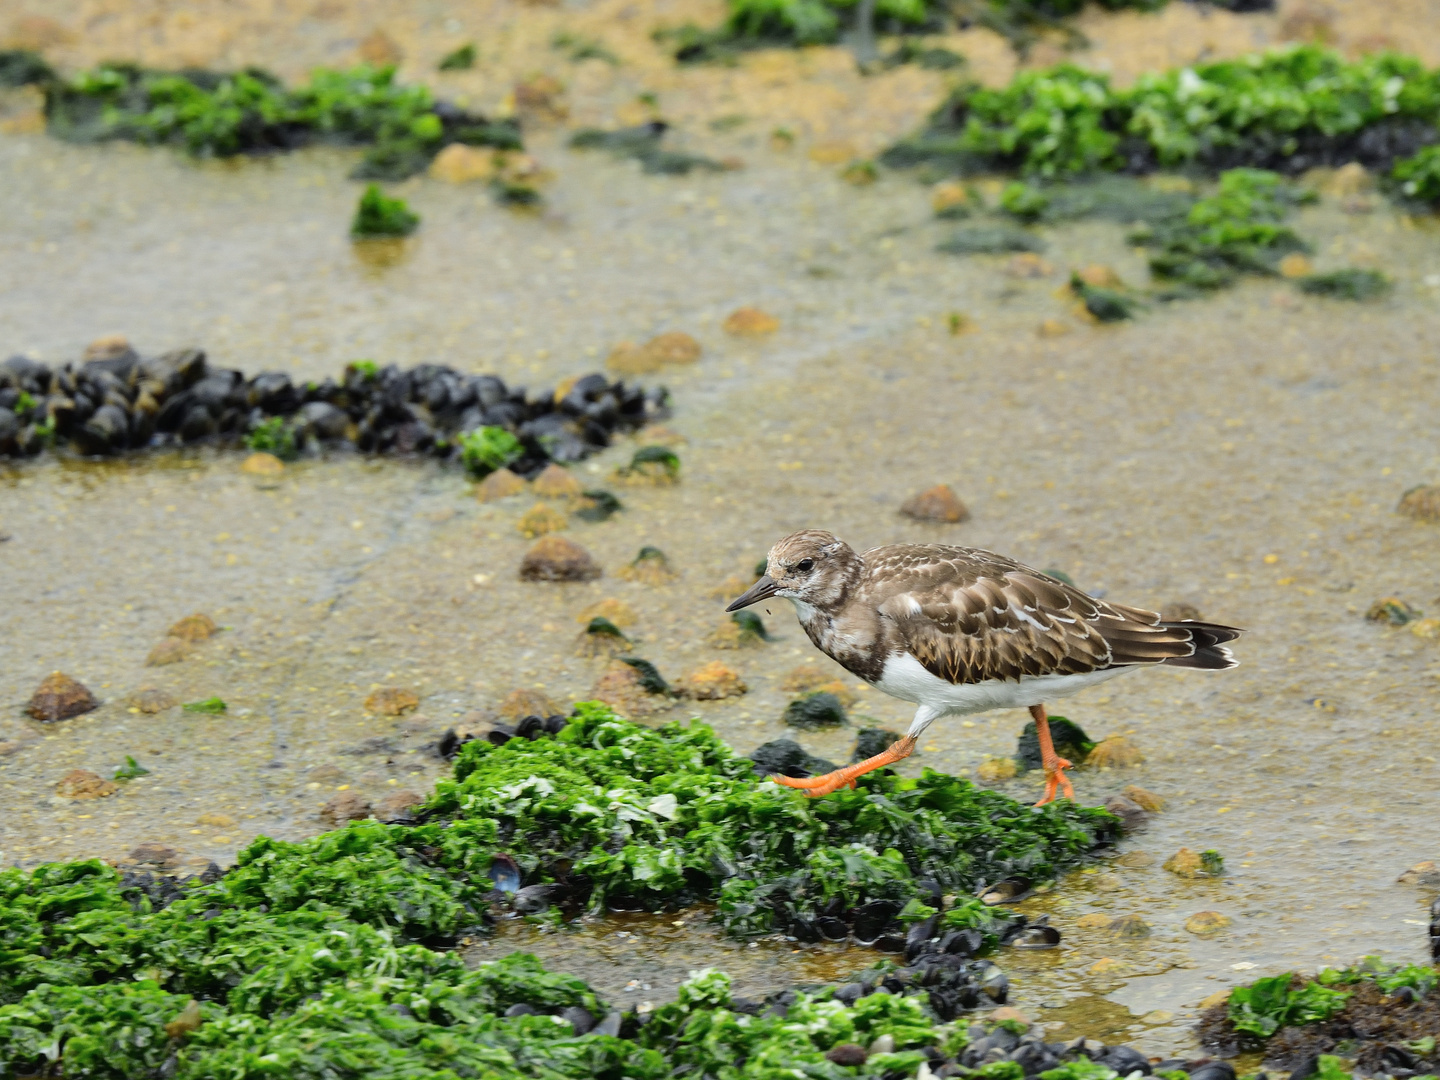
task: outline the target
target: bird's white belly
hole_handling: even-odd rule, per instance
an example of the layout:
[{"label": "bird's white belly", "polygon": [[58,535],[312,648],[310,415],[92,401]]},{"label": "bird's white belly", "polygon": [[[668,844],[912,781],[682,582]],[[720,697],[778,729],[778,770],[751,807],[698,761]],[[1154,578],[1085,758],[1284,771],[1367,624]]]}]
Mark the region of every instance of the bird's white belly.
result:
[{"label": "bird's white belly", "polygon": [[888,658],[876,686],[888,695],[929,708],[936,715],[977,713],[996,709],[1025,708],[1068,695],[1111,678],[1130,669],[1126,667],[1116,667],[1089,673],[1066,675],[1023,676],[1019,681],[993,680],[970,684],[952,684],[928,671],[910,654],[902,653]]}]

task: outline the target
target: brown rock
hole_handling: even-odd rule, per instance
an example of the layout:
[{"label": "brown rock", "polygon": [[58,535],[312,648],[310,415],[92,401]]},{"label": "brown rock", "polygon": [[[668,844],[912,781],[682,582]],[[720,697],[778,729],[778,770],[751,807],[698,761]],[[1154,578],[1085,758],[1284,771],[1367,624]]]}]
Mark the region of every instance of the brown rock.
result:
[{"label": "brown rock", "polygon": [[1144,761],[1144,755],[1138,747],[1124,736],[1111,736],[1098,743],[1086,758],[1085,764],[1099,768],[1110,768],[1132,766]]},{"label": "brown rock", "polygon": [[583,494],[583,487],[570,471],[556,463],[551,463],[535,477],[531,485],[534,495],[549,498],[563,498],[578,497]]},{"label": "brown rock", "polygon": [[606,360],[606,369],[619,374],[634,375],[648,374],[659,370],[663,365],[662,361],[632,341],[627,340],[621,342],[612,349]]},{"label": "brown rock", "polygon": [[158,841],[148,841],[140,844],[129,852],[129,858],[137,863],[154,865],[164,867],[175,865],[179,852],[173,847]]},{"label": "brown rock", "polygon": [[116,334],[103,336],[94,340],[86,347],[83,358],[86,363],[102,360],[119,359],[134,352],[127,338],[123,335]]},{"label": "brown rock", "polygon": [[606,598],[587,606],[578,613],[575,621],[587,626],[593,618],[599,617],[607,619],[618,628],[625,629],[635,624],[637,617],[633,609],[620,599]]},{"label": "brown rock", "polygon": [[1009,1006],[1002,1006],[990,1012],[988,1019],[996,1022],[1009,1021],[1028,1025],[1032,1023],[1031,1018],[1016,1008]]},{"label": "brown rock", "polygon": [[1093,912],[1084,915],[1077,919],[1075,924],[1078,929],[1102,929],[1108,927],[1112,921],[1110,916],[1100,912]]},{"label": "brown rock", "polygon": [[1147,815],[1143,808],[1122,794],[1111,795],[1104,805],[1105,809],[1119,818],[1122,822],[1124,829],[1128,832],[1134,831],[1144,824]]},{"label": "brown rock", "polygon": [[130,694],[126,700],[128,705],[142,713],[153,715],[167,710],[179,704],[178,700],[165,691],[154,687],[145,687]]},{"label": "brown rock", "polygon": [[1202,617],[1198,608],[1189,602],[1181,601],[1174,601],[1164,605],[1161,609],[1160,613],[1162,620],[1169,622],[1184,621],[1201,621]]},{"label": "brown rock", "polygon": [[366,712],[390,716],[398,716],[419,706],[419,698],[413,691],[399,687],[390,686],[377,688],[364,700],[363,707]]},{"label": "brown rock", "polygon": [[1189,932],[1198,936],[1211,936],[1218,933],[1230,925],[1232,920],[1220,912],[1212,911],[1202,911],[1192,915],[1185,920],[1184,927]]},{"label": "brown rock", "polygon": [[1229,988],[1218,990],[1202,999],[1196,1005],[1197,1010],[1203,1011],[1214,1006],[1228,1003],[1230,997],[1232,992]]},{"label": "brown rock", "polygon": [[1055,266],[1037,254],[1028,252],[1014,254],[1007,262],[1004,271],[1008,276],[1024,279],[1032,279],[1046,277],[1054,273]]},{"label": "brown rock", "polygon": [[568,519],[564,513],[546,504],[540,503],[524,513],[517,522],[517,529],[527,538],[535,538],[568,529]]},{"label": "brown rock", "polygon": [[391,823],[409,823],[414,821],[413,809],[424,801],[424,797],[410,789],[401,789],[390,793],[375,804],[374,815],[379,821]]},{"label": "brown rock", "polygon": [[602,631],[592,632],[588,628],[578,634],[575,641],[575,655],[584,659],[609,658],[630,654],[633,650],[633,644],[630,639],[617,631],[613,633]]},{"label": "brown rock", "polygon": [[867,1050],[862,1046],[852,1043],[842,1043],[833,1047],[825,1053],[826,1059],[836,1065],[847,1067],[857,1067],[865,1064],[869,1055]]},{"label": "brown rock", "polygon": [[520,580],[557,582],[593,580],[602,576],[602,570],[587,550],[570,540],[556,535],[550,535],[540,538],[524,557],[519,570]]},{"label": "brown rock", "polygon": [[1434,617],[1428,617],[1412,622],[1409,626],[1410,633],[1424,640],[1435,641],[1440,639],[1440,618]]},{"label": "brown rock", "polygon": [[967,520],[971,514],[948,485],[940,484],[914,495],[901,505],[900,513],[916,520],[937,522],[956,523]]},{"label": "brown rock", "polygon": [[429,174],[432,178],[448,183],[457,184],[480,181],[489,181],[495,177],[497,168],[494,151],[470,146],[460,143],[451,143],[443,148],[430,163]]},{"label": "brown rock", "polygon": [[112,795],[119,789],[115,782],[107,780],[88,770],[74,769],[64,775],[57,784],[56,791],[59,796],[81,800],[96,799]]},{"label": "brown rock", "polygon": [[333,826],[339,827],[352,820],[362,820],[371,816],[371,805],[362,795],[352,790],[339,792],[324,804],[320,811],[321,818]]},{"label": "brown rock", "polygon": [[1365,617],[1369,621],[1385,623],[1392,626],[1402,626],[1419,618],[1424,613],[1398,597],[1385,597],[1375,601],[1367,610]]},{"label": "brown rock", "polygon": [[30,699],[25,711],[34,719],[45,722],[52,722],[69,718],[91,711],[98,707],[99,703],[84,685],[64,673],[55,670],[43,680]]},{"label": "brown rock", "polygon": [[624,579],[650,585],[661,585],[675,580],[678,576],[671,567],[667,557],[657,548],[648,546],[641,549],[636,558],[628,565],[618,570],[616,575]]},{"label": "brown rock", "polygon": [[272,454],[264,452],[254,452],[247,456],[240,466],[241,471],[247,474],[262,476],[276,476],[282,474],[285,470],[285,463]]},{"label": "brown rock", "polygon": [[1128,868],[1147,868],[1153,865],[1155,861],[1155,856],[1149,852],[1143,851],[1129,851],[1115,858],[1115,865]]},{"label": "brown rock", "polygon": [[738,672],[719,661],[711,661],[677,680],[677,691],[682,695],[698,700],[718,700],[743,695],[748,689]]},{"label": "brown rock", "polygon": [[398,44],[382,29],[377,28],[359,44],[359,56],[368,64],[375,67],[388,66],[398,66],[404,57]]},{"label": "brown rock", "polygon": [[1398,883],[1426,887],[1433,887],[1440,886],[1440,866],[1434,861],[1427,860],[1415,864],[1402,873],[1397,879]]},{"label": "brown rock", "polygon": [[1292,279],[1304,277],[1313,273],[1314,268],[1310,259],[1304,254],[1297,252],[1292,252],[1281,259],[1278,268],[1282,277]]},{"label": "brown rock", "polygon": [[1206,876],[1202,868],[1200,855],[1185,847],[1181,847],[1172,857],[1162,864],[1162,868],[1183,878],[1192,879]]},{"label": "brown rock", "polygon": [[226,828],[233,827],[237,821],[229,815],[217,812],[208,812],[197,818],[197,824],[204,826],[209,826],[217,828]]},{"label": "brown rock", "polygon": [[1166,802],[1164,798],[1136,785],[1128,785],[1121,790],[1121,794],[1130,799],[1146,811],[1152,813],[1160,812],[1164,807]]},{"label": "brown rock", "polygon": [[1110,267],[1098,264],[1090,264],[1075,272],[1075,276],[1087,286],[1098,288],[1118,288],[1123,286],[1123,281],[1118,274]]},{"label": "brown rock", "polygon": [[478,500],[482,502],[489,502],[512,496],[526,491],[528,486],[525,480],[505,467],[488,474],[477,486],[475,493]]},{"label": "brown rock", "polygon": [[702,354],[702,348],[699,342],[689,334],[679,331],[672,331],[657,336],[646,343],[642,348],[649,353],[657,357],[665,364],[689,364],[698,362]]},{"label": "brown rock", "polygon": [[1333,197],[1342,198],[1362,195],[1374,189],[1375,179],[1360,162],[1350,162],[1335,170],[1320,185],[1322,192]]},{"label": "brown rock", "polygon": [[518,688],[510,692],[499,707],[500,716],[513,723],[532,715],[544,717],[567,714],[569,710],[559,707],[546,694],[534,689]]},{"label": "brown rock", "polygon": [[194,642],[208,639],[218,631],[218,626],[208,615],[197,613],[181,619],[171,626],[166,636],[189,642]]},{"label": "brown rock", "polygon": [[591,691],[589,698],[606,703],[619,714],[630,719],[635,719],[663,711],[672,707],[674,700],[667,695],[650,693],[642,684],[639,673],[630,665],[616,660],[604,670]]},{"label": "brown rock", "polygon": [[938,215],[953,214],[972,208],[969,192],[964,185],[956,181],[947,181],[936,184],[931,190],[931,202],[933,211]]},{"label": "brown rock", "polygon": [[1407,490],[1402,496],[1397,507],[1397,512],[1421,521],[1432,522],[1440,521],[1440,485],[1422,485]]},{"label": "brown rock", "polygon": [[746,306],[737,309],[726,318],[722,325],[722,329],[733,336],[750,337],[757,337],[769,335],[779,329],[780,320],[756,308]]},{"label": "brown rock", "polygon": [[165,666],[180,662],[186,658],[192,650],[192,646],[190,642],[174,637],[166,637],[154,646],[148,655],[146,661],[146,666]]},{"label": "brown rock", "polygon": [[1107,935],[1115,938],[1131,940],[1148,937],[1151,933],[1151,928],[1140,916],[1132,914],[1118,917],[1110,921],[1106,929]]},{"label": "brown rock", "polygon": [[1016,777],[1018,770],[1016,763],[1012,758],[1004,757],[989,757],[976,768],[977,780],[982,783],[991,784],[997,783]]}]

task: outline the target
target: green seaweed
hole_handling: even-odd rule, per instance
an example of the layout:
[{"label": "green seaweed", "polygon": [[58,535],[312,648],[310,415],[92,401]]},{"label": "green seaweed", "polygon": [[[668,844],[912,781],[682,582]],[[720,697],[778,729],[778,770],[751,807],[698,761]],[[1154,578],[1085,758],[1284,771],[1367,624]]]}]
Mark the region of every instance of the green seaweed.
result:
[{"label": "green seaweed", "polygon": [[958,228],[946,239],[936,245],[936,250],[943,253],[964,255],[971,254],[990,254],[1012,252],[1042,252],[1046,246],[1042,239],[1025,229],[1003,224],[988,225],[977,224]]},{"label": "green seaweed", "polygon": [[463,465],[472,476],[482,477],[503,467],[518,459],[523,453],[523,448],[516,437],[502,427],[490,425],[481,427],[461,435],[458,440]]},{"label": "green seaweed", "polygon": [[213,697],[195,702],[185,703],[182,707],[184,711],[216,715],[223,713],[227,710],[228,706],[221,698]]},{"label": "green seaweed", "polygon": [[1026,224],[1041,220],[1050,204],[1050,198],[1036,187],[1020,182],[1010,183],[1000,194],[1000,208]]},{"label": "green seaweed", "polygon": [[294,460],[299,454],[294,428],[286,417],[274,416],[262,420],[252,428],[245,437],[245,445],[252,451],[269,453],[284,461]]},{"label": "green seaweed", "polygon": [[474,67],[477,51],[474,42],[468,42],[456,48],[444,56],[436,67],[438,71],[452,71],[469,70]]},{"label": "green seaweed", "polygon": [[126,755],[124,765],[117,768],[113,775],[113,779],[123,782],[150,774],[151,771],[138,764],[134,756]]},{"label": "green seaweed", "polygon": [[1213,849],[1205,849],[1200,854],[1201,870],[1207,877],[1218,877],[1224,875],[1224,862],[1222,854],[1218,851]]},{"label": "green seaweed", "polygon": [[426,87],[396,84],[393,68],[361,66],[344,71],[317,68],[306,85],[287,89],[271,74],[255,67],[231,74],[202,71],[164,72],[114,62],[81,73],[68,82],[52,80],[45,84],[48,129],[59,137],[74,141],[125,139],[155,145],[176,145],[199,157],[283,151],[318,142],[371,148],[354,173],[359,178],[399,179],[424,169],[439,149],[451,141],[516,150],[522,143],[514,121],[495,121],[438,104]]},{"label": "green seaweed", "polygon": [[772,638],[759,615],[755,612],[750,610],[743,610],[732,613],[731,620],[739,629],[739,639],[742,643],[771,641]]},{"label": "green seaweed", "polygon": [[1115,88],[1106,76],[1069,64],[1018,73],[1006,87],[988,88],[972,83],[957,87],[920,132],[892,147],[881,160],[894,167],[925,163],[963,173],[1017,171],[1028,177],[1056,178],[1122,170],[1136,172],[1195,167],[1214,172],[1240,166],[1295,170],[1355,160],[1360,134],[1376,130],[1381,162],[1412,198],[1434,201],[1440,194],[1440,153],[1425,144],[1440,142],[1440,77],[1416,59],[1392,53],[1370,54],[1353,61],[1315,45],[1301,45],[1141,76],[1130,88]]},{"label": "green seaweed", "polygon": [[1258,980],[1250,985],[1234,988],[1228,1000],[1228,1016],[1236,1030],[1268,1039],[1281,1027],[1326,1020],[1344,1008],[1351,995],[1347,992],[1333,990],[1317,982],[1307,982],[1294,987],[1295,976],[1285,974]]},{"label": "green seaweed", "polygon": [[1072,273],[1070,284],[1071,291],[1080,299],[1087,312],[1098,321],[1104,323],[1126,320],[1133,317],[1137,305],[1136,301],[1122,291],[1106,287],[1090,285],[1083,281],[1078,273]]},{"label": "green seaweed", "polygon": [[613,493],[602,490],[587,490],[582,493],[583,497],[574,515],[585,521],[600,522],[607,520],[616,513],[624,509],[623,504]]},{"label": "green seaweed", "polygon": [[420,221],[419,216],[412,212],[403,200],[386,196],[378,184],[371,183],[367,186],[359,201],[351,226],[351,235],[356,238],[393,237],[403,237],[414,232]]},{"label": "green seaweed", "polygon": [[723,164],[707,157],[663,149],[661,143],[669,125],[663,121],[657,120],[633,127],[614,130],[587,128],[577,131],[570,140],[571,147],[578,149],[604,149],[616,157],[638,160],[646,174],[684,175],[696,169],[720,172],[725,168]]},{"label": "green seaweed", "polygon": [[1308,294],[1355,301],[1364,301],[1374,299],[1384,295],[1392,288],[1392,281],[1382,273],[1371,269],[1346,268],[1321,274],[1310,275],[1300,278],[1297,283],[1301,291]]}]

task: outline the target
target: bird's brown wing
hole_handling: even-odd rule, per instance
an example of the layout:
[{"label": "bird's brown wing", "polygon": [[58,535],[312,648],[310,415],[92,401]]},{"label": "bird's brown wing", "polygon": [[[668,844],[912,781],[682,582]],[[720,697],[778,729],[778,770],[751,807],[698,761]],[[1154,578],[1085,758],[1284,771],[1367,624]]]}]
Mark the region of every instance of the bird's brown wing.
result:
[{"label": "bird's brown wing", "polygon": [[909,652],[930,672],[951,683],[962,684],[993,680],[1017,680],[1024,676],[1079,674],[1121,665],[1150,664],[1195,653],[1189,630],[1162,625],[1156,613],[1098,600],[1061,581],[1006,558],[982,550],[926,545],[904,545],[866,553],[867,583],[872,589],[875,606]]}]

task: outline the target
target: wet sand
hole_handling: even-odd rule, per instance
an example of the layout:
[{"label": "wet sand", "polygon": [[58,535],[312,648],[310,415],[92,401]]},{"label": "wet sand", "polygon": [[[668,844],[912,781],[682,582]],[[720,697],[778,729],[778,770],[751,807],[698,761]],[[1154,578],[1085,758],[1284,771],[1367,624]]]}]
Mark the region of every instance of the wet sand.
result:
[{"label": "wet sand", "polygon": [[[1433,420],[1440,388],[1440,231],[1434,219],[1344,214],[1333,198],[1296,216],[1321,268],[1373,264],[1397,280],[1393,296],[1370,306],[1305,298],[1280,281],[1253,281],[1207,300],[1151,307],[1133,325],[1091,327],[1056,293],[1068,268],[1098,261],[1143,284],[1144,263],[1117,225],[1082,224],[1045,231],[1053,273],[1038,280],[1008,277],[1005,256],[939,256],[925,188],[902,176],[856,190],[802,155],[751,143],[745,172],[695,178],[644,178],[630,165],[564,150],[557,132],[536,136],[534,152],[558,173],[540,216],[502,210],[483,191],[416,180],[398,187],[426,220],[395,266],[367,266],[344,238],[355,195],[343,153],[309,152],[271,161],[196,165],[162,150],[66,147],[32,134],[0,137],[0,348],[60,363],[100,334],[124,332],[145,352],[200,343],[218,364],[320,378],[359,356],[406,365],[433,360],[538,388],[598,366],[617,342],[681,328],[703,342],[701,362],[645,379],[673,389],[684,479],[676,488],[623,488],[610,475],[643,440],[625,440],[578,471],[627,503],[611,522],[570,528],[607,570],[589,585],[521,584],[519,518],[534,498],[479,505],[461,474],[433,464],[340,457],[293,465],[277,483],[241,474],[238,455],[201,450],[98,464],[50,460],[0,466],[0,619],[5,861],[121,857],[147,839],[180,848],[179,861],[227,860],[257,833],[297,838],[322,830],[317,807],[343,785],[375,799],[401,786],[423,791],[444,768],[425,747],[450,725],[526,686],[565,702],[586,697],[603,664],[574,656],[578,612],[606,596],[632,605],[642,653],[671,678],[715,658],[735,666],[752,688],[745,698],[673,708],[705,719],[742,752],[783,734],[784,675],[816,655],[782,602],[763,617],[778,639],[757,650],[719,651],[706,639],[723,620],[717,589],[796,527],[828,527],[859,547],[912,539],[993,547],[1131,604],[1193,603],[1206,618],[1247,627],[1234,673],[1136,672],[1056,706],[1096,735],[1127,733],[1148,756],[1140,767],[1076,773],[1077,794],[1092,803],[1133,782],[1168,798],[1168,809],[1107,862],[1022,906],[1050,913],[1066,942],[1052,954],[1003,954],[1020,1002],[1077,1034],[1122,1033],[1155,1052],[1186,1045],[1194,1004],[1214,990],[1264,973],[1348,962],[1366,950],[1420,960],[1427,893],[1394,883],[1405,866],[1440,854],[1439,645],[1362,619],[1370,601],[1393,593],[1425,609],[1440,605],[1439,530],[1391,512],[1406,487],[1440,479]],[[525,943],[626,993],[627,966],[652,965],[655,1001],[694,963],[763,954],[781,980],[831,977],[874,960],[866,950],[749,949],[634,920],[534,942],[514,926],[478,952]],[[973,774],[987,756],[1012,753],[1023,716],[997,714],[937,724],[906,768]],[[106,704],[77,720],[38,726],[20,712],[36,682],[55,667],[84,680]],[[207,611],[227,629],[179,665],[146,669],[145,656],[177,617]],[[152,771],[106,800],[58,799],[53,785],[72,766],[108,775],[129,753]],[[975,514],[961,526],[918,526],[895,513],[909,493],[950,482]],[[226,715],[129,712],[128,693],[153,684],[183,701],[223,697]],[[1183,882],[1158,865],[1181,845],[1225,853],[1227,877]],[[680,576],[657,588],[615,577],[642,544],[661,546]],[[733,340],[718,325],[740,303],[759,304],[783,320],[772,339]],[[421,709],[400,720],[364,714],[361,702],[379,684],[413,688]],[[1129,943],[1075,925],[1090,913],[1142,915],[1153,934]],[[903,704],[861,688],[855,712],[898,730],[910,717]],[[1208,941],[1185,932],[1184,919],[1211,908],[1234,924]],[[824,756],[848,758],[854,729],[803,738]],[[951,337],[948,313],[968,314],[977,331]],[[1033,798],[1039,783],[1022,777],[1004,790]],[[1069,333],[1038,336],[1047,317]]]}]

